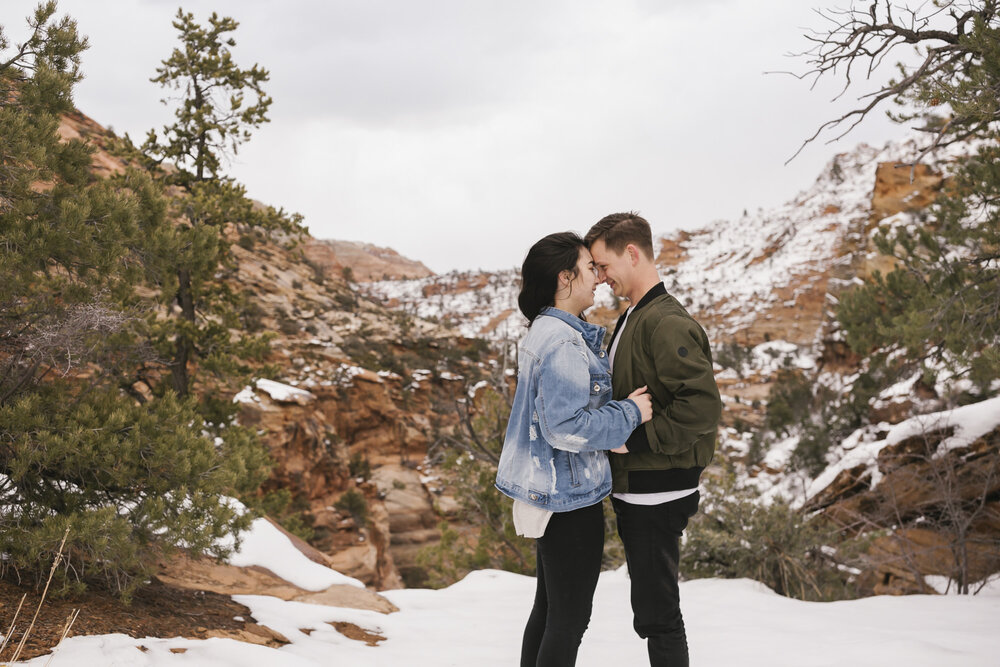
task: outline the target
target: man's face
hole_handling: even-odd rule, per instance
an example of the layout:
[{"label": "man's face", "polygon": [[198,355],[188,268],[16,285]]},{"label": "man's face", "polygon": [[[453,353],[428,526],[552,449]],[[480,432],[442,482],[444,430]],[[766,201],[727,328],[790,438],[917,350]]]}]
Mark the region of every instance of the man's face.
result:
[{"label": "man's face", "polygon": [[606,247],[603,239],[599,239],[592,244],[590,249],[594,264],[598,271],[599,280],[609,285],[615,295],[619,297],[626,297],[628,293],[628,287],[632,273],[632,264],[627,246],[623,253],[617,254]]}]

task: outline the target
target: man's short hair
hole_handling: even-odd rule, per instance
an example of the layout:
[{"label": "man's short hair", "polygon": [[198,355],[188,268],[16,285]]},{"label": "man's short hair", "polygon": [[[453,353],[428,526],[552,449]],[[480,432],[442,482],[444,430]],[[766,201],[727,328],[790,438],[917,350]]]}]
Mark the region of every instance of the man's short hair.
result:
[{"label": "man's short hair", "polygon": [[583,240],[589,249],[598,240],[603,240],[608,249],[619,255],[623,253],[628,244],[632,244],[641,249],[649,260],[654,260],[654,254],[650,224],[635,212],[609,214],[591,227]]}]

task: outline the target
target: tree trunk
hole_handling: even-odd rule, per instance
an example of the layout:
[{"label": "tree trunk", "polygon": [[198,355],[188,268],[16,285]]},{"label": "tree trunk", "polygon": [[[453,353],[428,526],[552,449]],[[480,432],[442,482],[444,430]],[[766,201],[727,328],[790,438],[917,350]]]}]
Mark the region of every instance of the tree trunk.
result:
[{"label": "tree trunk", "polygon": [[[193,342],[183,333],[179,333],[176,342],[175,357],[171,365],[171,379],[174,389],[179,396],[184,397],[188,395],[189,385],[189,377],[187,367],[193,351]],[[178,283],[177,302],[181,309],[181,318],[190,322],[195,323],[195,312],[191,284],[190,271],[186,269],[178,269]]]}]

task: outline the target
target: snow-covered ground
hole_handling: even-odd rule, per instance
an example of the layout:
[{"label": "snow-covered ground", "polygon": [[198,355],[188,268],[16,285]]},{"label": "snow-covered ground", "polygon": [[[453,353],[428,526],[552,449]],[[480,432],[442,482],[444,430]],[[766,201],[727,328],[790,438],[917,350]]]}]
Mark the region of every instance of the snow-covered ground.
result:
[{"label": "snow-covered ground", "polygon": [[[533,599],[534,578],[492,570],[477,571],[445,590],[392,590],[382,593],[401,610],[390,614],[286,601],[264,596],[233,596],[250,609],[255,619],[285,635],[292,643],[277,649],[242,643],[230,639],[132,638],[121,634],[68,638],[49,656],[41,656],[25,663],[37,667],[162,667],[320,666],[383,667],[507,666],[517,664],[522,630]],[[707,579],[681,583],[681,594],[694,664],[706,666],[770,667],[900,665],[911,667],[984,667],[996,665],[1000,649],[1000,584],[976,596],[931,596],[881,597],[830,603],[802,602],[785,598],[752,581]],[[602,573],[596,592],[593,615],[578,658],[579,667],[647,664],[644,645],[632,631],[627,576],[625,569]],[[309,584],[321,580],[340,581],[337,572],[317,577],[316,566],[295,549],[282,534],[257,521],[233,562],[269,562],[279,555],[283,572],[302,570]],[[333,629],[332,622],[348,622],[386,638],[375,647],[346,637]]]}]

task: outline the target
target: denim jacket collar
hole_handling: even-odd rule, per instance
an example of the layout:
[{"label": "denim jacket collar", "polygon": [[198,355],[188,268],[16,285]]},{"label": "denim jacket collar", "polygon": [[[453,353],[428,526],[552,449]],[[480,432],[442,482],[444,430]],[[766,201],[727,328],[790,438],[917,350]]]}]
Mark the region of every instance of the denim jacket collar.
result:
[{"label": "denim jacket collar", "polygon": [[587,322],[563,310],[553,307],[545,307],[540,311],[539,316],[550,316],[564,321],[580,333],[590,349],[596,353],[600,351],[605,333],[605,327]]}]

